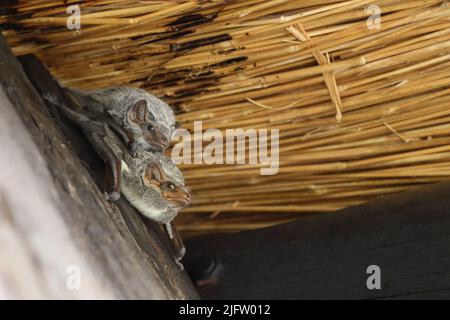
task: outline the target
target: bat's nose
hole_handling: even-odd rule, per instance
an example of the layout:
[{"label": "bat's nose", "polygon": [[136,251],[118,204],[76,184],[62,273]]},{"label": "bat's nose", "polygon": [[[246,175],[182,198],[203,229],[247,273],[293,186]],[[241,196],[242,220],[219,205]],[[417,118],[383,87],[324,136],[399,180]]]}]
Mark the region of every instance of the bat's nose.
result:
[{"label": "bat's nose", "polygon": [[186,201],[187,205],[190,205],[192,200],[190,193],[187,193],[185,196]]},{"label": "bat's nose", "polygon": [[186,207],[190,205],[192,200],[190,192],[180,192],[180,198],[184,206]]},{"label": "bat's nose", "polygon": [[163,148],[165,148],[169,147],[170,143],[170,138],[169,140],[166,136],[162,135],[161,134],[159,141],[160,139],[160,143]]}]

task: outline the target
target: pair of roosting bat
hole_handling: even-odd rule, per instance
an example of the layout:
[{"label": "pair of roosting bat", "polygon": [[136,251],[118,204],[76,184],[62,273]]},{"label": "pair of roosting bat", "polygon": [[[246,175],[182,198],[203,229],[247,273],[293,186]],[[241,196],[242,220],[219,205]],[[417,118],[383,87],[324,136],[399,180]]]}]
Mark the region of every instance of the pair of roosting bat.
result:
[{"label": "pair of roosting bat", "polygon": [[89,92],[67,91],[66,94],[76,108],[69,107],[52,95],[48,94],[43,97],[56,106],[71,120],[81,127],[85,135],[109,168],[107,175],[108,189],[105,193],[109,201],[117,201],[121,194],[143,215],[166,226],[167,232],[175,245],[176,255],[175,260],[182,269],[180,261],[186,252],[180,237],[174,226],[172,221],[179,211],[189,205],[191,200],[190,193],[186,186],[181,172],[170,159],[161,154],[169,146],[172,134],[175,129],[175,117],[171,108],[164,102],[143,90],[126,87],[115,87]]}]

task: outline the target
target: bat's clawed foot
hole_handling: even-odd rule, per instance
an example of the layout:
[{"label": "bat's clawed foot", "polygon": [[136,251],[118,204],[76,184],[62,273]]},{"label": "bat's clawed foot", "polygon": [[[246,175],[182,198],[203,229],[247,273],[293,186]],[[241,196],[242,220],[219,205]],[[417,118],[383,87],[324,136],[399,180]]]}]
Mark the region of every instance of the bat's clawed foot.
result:
[{"label": "bat's clawed foot", "polygon": [[177,256],[175,258],[179,261],[184,258],[184,257],[186,254],[186,247],[185,249],[184,244],[179,250],[177,253]]},{"label": "bat's clawed foot", "polygon": [[179,268],[179,270],[180,272],[184,270],[184,266],[181,261],[183,259],[186,254],[186,250],[185,246],[181,243],[181,248],[178,248],[178,249],[174,258],[175,262]]},{"label": "bat's clawed foot", "polygon": [[54,105],[58,105],[58,100],[55,94],[53,93],[44,93],[42,96],[44,100],[48,101],[49,102]]},{"label": "bat's clawed foot", "polygon": [[176,264],[178,267],[180,272],[184,270],[184,265],[179,261],[181,260],[175,257],[175,259],[174,259]]},{"label": "bat's clawed foot", "polygon": [[116,191],[112,191],[114,192],[105,192],[104,195],[106,200],[110,202],[114,202],[119,200],[120,198],[120,193]]}]

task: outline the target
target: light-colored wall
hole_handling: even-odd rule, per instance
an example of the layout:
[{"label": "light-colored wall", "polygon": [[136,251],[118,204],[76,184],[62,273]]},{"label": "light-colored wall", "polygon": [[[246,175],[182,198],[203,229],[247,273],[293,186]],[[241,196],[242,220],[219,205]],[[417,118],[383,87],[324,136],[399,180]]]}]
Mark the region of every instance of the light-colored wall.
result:
[{"label": "light-colored wall", "polygon": [[[59,203],[54,183],[45,162],[6,95],[4,89],[0,87],[0,283],[0,299],[80,299],[99,298],[104,299],[115,298],[113,292],[101,275],[76,246],[61,213],[63,206]],[[72,264],[79,267],[81,283],[80,290],[74,289],[77,268],[71,268]]]}]

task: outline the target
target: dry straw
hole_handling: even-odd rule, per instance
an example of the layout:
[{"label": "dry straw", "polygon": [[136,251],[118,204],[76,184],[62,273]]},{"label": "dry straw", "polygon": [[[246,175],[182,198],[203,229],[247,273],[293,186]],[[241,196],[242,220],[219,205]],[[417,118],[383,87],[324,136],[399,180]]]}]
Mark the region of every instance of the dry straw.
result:
[{"label": "dry straw", "polygon": [[[376,2],[381,10],[381,28],[372,28],[368,22],[376,22],[368,8],[374,1],[361,0],[341,1],[336,0],[142,1],[120,0],[60,1],[54,0],[20,1],[10,4],[0,20],[6,37],[17,55],[35,53],[64,85],[87,89],[123,84],[141,87],[161,97],[174,106],[183,125],[191,129],[194,120],[203,120],[203,128],[280,128],[280,173],[274,176],[260,176],[258,165],[183,165],[182,169],[194,193],[194,205],[179,218],[184,231],[194,233],[251,229],[291,221],[301,214],[333,211],[365,202],[376,197],[401,191],[419,185],[448,179],[450,172],[450,10],[445,1],[431,0],[392,1],[380,0]],[[66,27],[68,4],[81,4],[82,30],[69,31]]]}]

